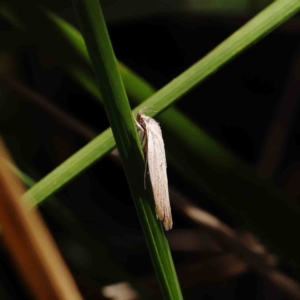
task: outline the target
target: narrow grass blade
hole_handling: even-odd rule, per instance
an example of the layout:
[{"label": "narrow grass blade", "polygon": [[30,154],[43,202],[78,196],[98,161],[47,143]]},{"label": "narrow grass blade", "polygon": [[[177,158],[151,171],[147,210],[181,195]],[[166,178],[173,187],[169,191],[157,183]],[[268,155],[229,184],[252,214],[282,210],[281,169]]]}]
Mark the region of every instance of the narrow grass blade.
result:
[{"label": "narrow grass blade", "polygon": [[145,191],[143,183],[144,162],[141,147],[133,120],[130,107],[119,71],[104,19],[98,0],[73,0],[74,6],[81,24],[83,34],[88,51],[95,70],[98,85],[111,126],[122,161],[127,178],[135,204],[142,226],[150,253],[165,299],[182,299],[181,292],[167,241],[161,226],[156,219],[153,208],[153,196],[149,197],[149,189]]}]

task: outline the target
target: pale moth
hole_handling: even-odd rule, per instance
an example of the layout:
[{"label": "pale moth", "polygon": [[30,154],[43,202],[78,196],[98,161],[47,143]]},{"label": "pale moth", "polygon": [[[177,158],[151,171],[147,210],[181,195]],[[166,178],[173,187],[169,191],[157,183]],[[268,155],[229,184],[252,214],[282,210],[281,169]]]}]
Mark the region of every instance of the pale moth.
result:
[{"label": "pale moth", "polygon": [[145,158],[145,177],[148,168],[154,197],[156,217],[162,221],[165,230],[171,229],[173,225],[169,196],[167,175],[166,168],[166,160],[164,144],[160,127],[158,123],[152,118],[143,114],[144,109],[141,109],[137,115],[137,119],[135,120],[138,133],[142,146]]}]

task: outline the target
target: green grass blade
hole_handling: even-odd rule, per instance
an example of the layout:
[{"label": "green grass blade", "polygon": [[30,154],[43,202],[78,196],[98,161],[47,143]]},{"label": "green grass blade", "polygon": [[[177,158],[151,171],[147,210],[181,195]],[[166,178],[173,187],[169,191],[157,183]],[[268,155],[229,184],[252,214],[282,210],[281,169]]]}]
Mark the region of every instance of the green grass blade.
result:
[{"label": "green grass blade", "polygon": [[78,151],[63,163],[43,178],[28,191],[25,195],[28,194],[30,198],[34,205],[40,204],[43,200],[51,195],[58,190],[73,178],[78,175],[83,171],[105,155],[115,148],[116,145],[112,135],[111,129],[108,129],[102,133],[85,146]]},{"label": "green grass blade", "polygon": [[98,84],[103,101],[122,161],[127,178],[148,246],[150,253],[165,299],[182,299],[181,292],[167,241],[165,237],[161,224],[157,222],[152,205],[150,204],[153,197],[146,197],[149,190],[145,191],[143,183],[143,176],[145,164],[143,158],[141,147],[122,80],[117,67],[117,63],[100,6],[98,0],[73,0],[74,6],[81,24],[83,34],[90,58],[93,63]]},{"label": "green grass blade", "polygon": [[243,51],[280,25],[285,21],[297,13],[300,9],[300,0],[279,0],[274,2],[268,7],[252,19],[219,45],[202,59],[173,80],[136,108],[137,111],[144,106],[153,106],[155,110],[161,111],[179,99],[186,93],[203,81]]},{"label": "green grass blade", "polygon": [[7,162],[12,171],[16,174],[27,187],[31,187],[35,185],[36,183],[36,181],[34,180],[29,176],[25,173],[21,171],[14,165],[9,162]]}]

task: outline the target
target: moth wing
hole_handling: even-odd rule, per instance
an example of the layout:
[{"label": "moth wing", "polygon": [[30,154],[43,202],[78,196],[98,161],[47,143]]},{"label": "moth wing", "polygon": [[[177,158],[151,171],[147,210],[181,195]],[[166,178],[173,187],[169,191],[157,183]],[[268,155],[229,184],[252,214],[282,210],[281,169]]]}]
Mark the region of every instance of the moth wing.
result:
[{"label": "moth wing", "polygon": [[156,214],[157,218],[161,220],[166,230],[171,229],[173,224],[172,219],[169,196],[167,174],[166,169],[166,165],[165,150],[161,130],[159,124],[155,120],[151,118],[147,118],[146,135],[147,133],[147,151],[146,155],[151,183],[154,196]]}]

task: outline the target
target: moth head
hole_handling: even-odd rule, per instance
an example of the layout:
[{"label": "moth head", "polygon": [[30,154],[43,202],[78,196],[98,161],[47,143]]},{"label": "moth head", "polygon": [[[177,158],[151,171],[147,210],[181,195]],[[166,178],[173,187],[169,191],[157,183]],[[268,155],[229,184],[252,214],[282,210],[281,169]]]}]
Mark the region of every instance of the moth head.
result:
[{"label": "moth head", "polygon": [[149,117],[144,114],[146,111],[151,112],[157,112],[148,108],[152,107],[154,106],[147,106],[140,109],[140,110],[137,115],[137,122],[145,129],[144,123],[145,125],[145,120],[149,119],[151,117]]},{"label": "moth head", "polygon": [[141,125],[143,113],[142,109],[138,112],[137,117],[137,122]]},{"label": "moth head", "polygon": [[146,128],[146,120],[150,117],[147,117],[147,116],[143,114],[144,109],[143,109],[139,111],[137,115],[137,121],[138,123],[142,128],[144,131]]}]

